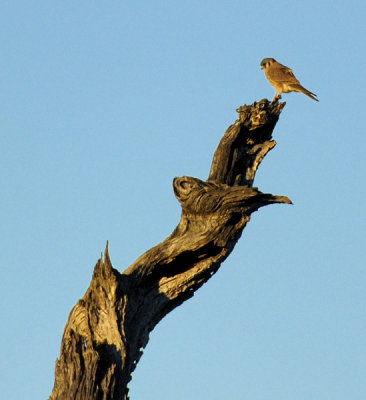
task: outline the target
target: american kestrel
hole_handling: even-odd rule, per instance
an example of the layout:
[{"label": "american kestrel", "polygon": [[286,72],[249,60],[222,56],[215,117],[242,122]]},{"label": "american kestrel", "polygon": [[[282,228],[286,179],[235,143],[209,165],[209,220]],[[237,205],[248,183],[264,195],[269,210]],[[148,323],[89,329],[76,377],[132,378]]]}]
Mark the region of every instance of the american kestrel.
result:
[{"label": "american kestrel", "polygon": [[313,96],[317,96],[316,95],[304,88],[296,78],[293,73],[291,69],[279,63],[273,58],[264,58],[261,62],[260,66],[264,71],[265,75],[269,82],[274,88],[276,91],[273,101],[280,99],[282,93],[286,93],[294,91],[297,92],[301,92],[308,96],[314,100],[320,101]]}]

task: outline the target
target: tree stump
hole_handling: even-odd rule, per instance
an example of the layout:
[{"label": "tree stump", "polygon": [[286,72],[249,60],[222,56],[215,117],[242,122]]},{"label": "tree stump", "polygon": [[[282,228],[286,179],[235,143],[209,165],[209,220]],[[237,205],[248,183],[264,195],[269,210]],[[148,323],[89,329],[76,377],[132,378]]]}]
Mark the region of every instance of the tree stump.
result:
[{"label": "tree stump", "polygon": [[221,264],[232,251],[251,215],[261,207],[273,203],[292,203],[287,197],[262,193],[252,186],[257,168],[264,157],[276,144],[271,135],[285,103],[272,103],[266,99],[237,108],[238,118],[226,131],[215,152],[207,181],[185,176],[173,179],[173,191],[182,208],[181,219],[172,234],[163,241],[143,254],[122,273],[113,268],[109,257],[107,244],[104,255],[96,264],[89,288],[71,311],[63,333],[60,355],[56,362],[55,381],[50,400],[87,400],[128,399],[128,383],[149,339],[149,333],[165,315],[188,299],[217,271]]}]

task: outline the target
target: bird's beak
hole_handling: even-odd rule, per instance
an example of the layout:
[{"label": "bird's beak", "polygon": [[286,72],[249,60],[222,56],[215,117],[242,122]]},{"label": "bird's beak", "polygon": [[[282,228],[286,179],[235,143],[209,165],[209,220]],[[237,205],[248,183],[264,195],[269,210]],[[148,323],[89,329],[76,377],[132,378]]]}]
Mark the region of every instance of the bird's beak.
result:
[{"label": "bird's beak", "polygon": [[264,68],[265,67],[261,65],[260,67],[263,71]]}]

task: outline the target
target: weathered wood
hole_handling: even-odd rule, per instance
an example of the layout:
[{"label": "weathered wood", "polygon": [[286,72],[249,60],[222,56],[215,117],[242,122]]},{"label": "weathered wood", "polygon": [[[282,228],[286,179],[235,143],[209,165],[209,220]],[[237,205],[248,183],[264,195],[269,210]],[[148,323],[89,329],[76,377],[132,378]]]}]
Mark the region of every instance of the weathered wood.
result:
[{"label": "weathered wood", "polygon": [[164,316],[187,299],[218,270],[221,264],[232,251],[251,215],[261,207],[273,203],[291,203],[287,197],[262,193],[252,185],[256,171],[263,158],[276,144],[272,139],[272,132],[285,103],[270,103],[266,99],[252,105],[238,107],[239,119],[227,129],[215,152],[208,180],[204,181],[190,177],[175,178],[173,182],[174,193],[181,205],[182,210],[180,222],[171,235],[162,242],[143,254],[121,274],[111,266],[107,246],[104,255],[96,264],[90,285],[82,299],[72,308],[64,330],[59,358],[56,362],[54,387],[50,399],[61,400],[128,399],[128,383],[145,346],[149,339],[149,333]]},{"label": "weathered wood", "polygon": [[245,185],[252,186],[257,168],[264,157],[276,144],[272,137],[272,132],[278,120],[280,114],[286,103],[270,103],[268,100],[264,99],[250,106],[244,105],[237,109],[239,117],[234,124],[227,129],[216,150],[214,155],[208,180],[231,185]]}]

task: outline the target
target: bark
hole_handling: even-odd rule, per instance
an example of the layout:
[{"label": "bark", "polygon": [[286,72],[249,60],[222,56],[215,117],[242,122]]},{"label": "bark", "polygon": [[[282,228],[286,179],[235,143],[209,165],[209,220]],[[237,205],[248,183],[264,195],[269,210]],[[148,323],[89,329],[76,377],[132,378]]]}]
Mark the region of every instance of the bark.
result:
[{"label": "bark", "polygon": [[57,400],[128,399],[127,385],[149,339],[149,333],[164,316],[187,299],[217,271],[221,264],[232,251],[252,213],[265,205],[276,203],[291,203],[287,197],[262,193],[252,186],[256,171],[263,158],[276,144],[272,137],[272,132],[285,103],[270,103],[266,99],[249,106],[242,106],[237,109],[239,118],[226,131],[215,152],[207,181],[185,176],[173,179],[173,189],[182,209],[180,222],[168,238],[142,255],[122,273],[113,268],[108,253],[108,243],[103,257],[97,261],[89,288],[71,311],[63,333],[60,356],[56,362],[54,387],[50,399]]}]

